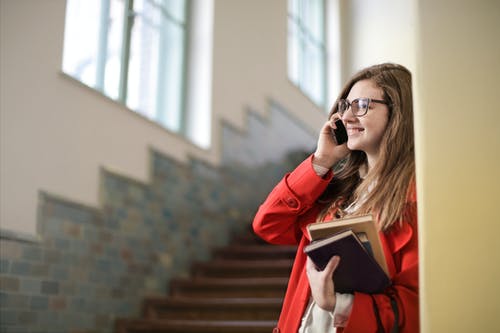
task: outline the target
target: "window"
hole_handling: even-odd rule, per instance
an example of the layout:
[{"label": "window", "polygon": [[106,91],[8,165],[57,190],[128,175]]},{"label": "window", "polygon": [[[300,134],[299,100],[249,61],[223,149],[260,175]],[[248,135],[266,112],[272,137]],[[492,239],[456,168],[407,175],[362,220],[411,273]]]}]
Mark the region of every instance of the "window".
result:
[{"label": "window", "polygon": [[87,85],[96,89],[111,98],[123,103],[133,110],[173,131],[183,133],[187,132],[186,113],[187,66],[189,39],[187,21],[190,1],[182,0],[68,0],[67,5],[63,63],[63,71]]},{"label": "window", "polygon": [[326,52],[325,33],[326,29],[325,16],[325,0],[288,0],[288,75],[290,80],[296,85],[310,98],[318,105],[323,108],[326,103]]}]

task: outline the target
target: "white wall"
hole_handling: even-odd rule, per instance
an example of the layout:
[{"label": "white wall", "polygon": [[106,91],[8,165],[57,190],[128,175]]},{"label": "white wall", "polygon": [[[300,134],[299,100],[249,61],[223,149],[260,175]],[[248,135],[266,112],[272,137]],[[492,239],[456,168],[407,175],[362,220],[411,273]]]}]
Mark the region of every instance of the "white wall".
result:
[{"label": "white wall", "polygon": [[65,1],[1,0],[1,51],[0,61],[1,85],[1,131],[0,216],[2,228],[32,233],[36,232],[37,191],[44,190],[89,205],[98,205],[98,177],[99,167],[104,166],[144,181],[148,181],[148,146],[153,146],[179,158],[184,158],[187,151],[210,157],[192,145],[117,104],[103,97],[60,73],[64,30]]},{"label": "white wall", "polygon": [[301,118],[315,129],[323,121],[325,114],[308,99],[303,96],[299,91],[287,78],[287,1],[250,0],[216,0],[215,4],[214,49],[214,108],[224,119],[229,119],[240,128],[244,128],[245,119],[243,113],[235,111],[243,105],[252,106],[261,111],[265,110],[268,98],[274,98],[289,111]]},{"label": "white wall", "polygon": [[362,68],[378,63],[387,62],[400,63],[413,72],[416,68],[416,47],[415,43],[417,31],[416,12],[416,0],[380,0],[376,1],[358,0],[340,0],[342,7],[342,30],[344,66],[344,81],[352,74]]},{"label": "white wall", "polygon": [[145,182],[149,179],[149,159],[148,148],[152,147],[175,158],[186,160],[187,156],[196,156],[216,165],[220,157],[220,119],[225,120],[244,130],[247,105],[266,115],[267,99],[272,97],[297,115],[305,113],[302,118],[314,130],[325,115],[286,80],[286,1],[216,0],[214,8],[214,65],[212,107],[214,114],[212,124],[213,130],[211,150],[203,150],[174,134],[156,125],[71,79],[61,73],[65,7],[65,0],[0,0],[0,121],[0,225],[2,229],[34,235],[36,231],[37,194],[41,190],[88,205],[98,206],[99,167],[105,167]]}]

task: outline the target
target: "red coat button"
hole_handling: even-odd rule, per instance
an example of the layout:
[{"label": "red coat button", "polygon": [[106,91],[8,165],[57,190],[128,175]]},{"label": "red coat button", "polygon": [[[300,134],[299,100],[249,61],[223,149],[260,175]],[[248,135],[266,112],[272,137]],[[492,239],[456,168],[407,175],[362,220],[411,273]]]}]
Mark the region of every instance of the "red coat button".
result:
[{"label": "red coat button", "polygon": [[298,206],[298,201],[295,199],[290,197],[286,199],[286,204],[291,208],[297,208]]},{"label": "red coat button", "polygon": [[277,327],[275,327],[272,332],[273,333],[280,333],[280,329]]}]

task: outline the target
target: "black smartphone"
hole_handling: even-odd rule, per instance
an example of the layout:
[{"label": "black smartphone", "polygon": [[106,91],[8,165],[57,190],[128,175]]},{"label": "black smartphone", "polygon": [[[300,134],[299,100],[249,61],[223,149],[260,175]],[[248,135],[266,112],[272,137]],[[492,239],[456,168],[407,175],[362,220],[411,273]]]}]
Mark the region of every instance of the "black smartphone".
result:
[{"label": "black smartphone", "polygon": [[342,144],[346,142],[348,138],[346,129],[341,119],[339,119],[335,121],[335,123],[336,129],[333,129],[333,133],[335,137],[337,144]]}]

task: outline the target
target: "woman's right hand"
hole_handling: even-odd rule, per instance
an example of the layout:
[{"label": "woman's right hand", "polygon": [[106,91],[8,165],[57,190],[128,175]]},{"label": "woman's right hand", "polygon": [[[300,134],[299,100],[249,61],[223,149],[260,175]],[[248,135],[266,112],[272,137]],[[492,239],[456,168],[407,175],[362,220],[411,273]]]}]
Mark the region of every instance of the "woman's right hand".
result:
[{"label": "woman's right hand", "polygon": [[309,256],[306,259],[306,273],[308,278],[311,291],[311,295],[318,306],[326,311],[333,312],[336,304],[336,298],[335,287],[333,281],[333,275],[340,261],[340,256],[333,256],[329,261],[323,271],[319,271]]},{"label": "woman's right hand", "polygon": [[338,145],[333,135],[333,129],[336,129],[335,122],[339,118],[337,114],[334,114],[329,120],[325,122],[321,129],[318,140],[317,148],[314,154],[313,162],[316,164],[328,169],[332,168],[335,164],[348,155],[350,151],[347,147],[347,143],[342,144]]}]

